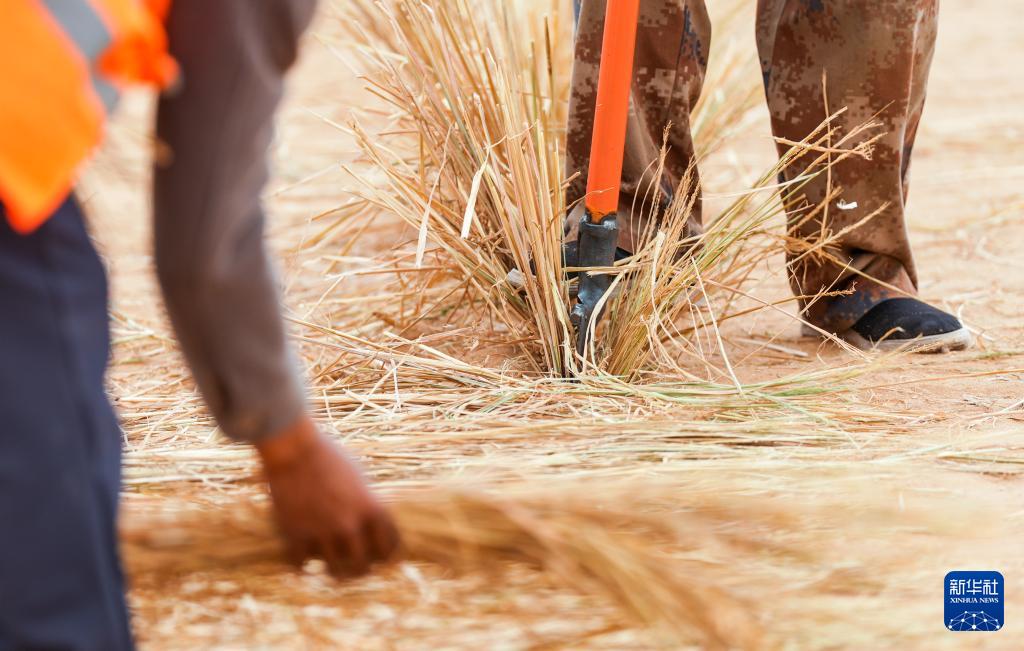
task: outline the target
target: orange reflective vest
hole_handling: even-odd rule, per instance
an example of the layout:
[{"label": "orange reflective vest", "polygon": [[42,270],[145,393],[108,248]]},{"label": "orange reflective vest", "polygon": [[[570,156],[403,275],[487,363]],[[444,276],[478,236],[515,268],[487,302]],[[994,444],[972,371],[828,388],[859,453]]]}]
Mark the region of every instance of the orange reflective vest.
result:
[{"label": "orange reflective vest", "polygon": [[0,199],[13,229],[24,234],[33,231],[51,215],[71,190],[78,168],[100,142],[106,117],[116,102],[119,86],[140,82],[166,87],[178,74],[175,64],[168,54],[162,19],[170,0],[4,0],[0,25]]}]

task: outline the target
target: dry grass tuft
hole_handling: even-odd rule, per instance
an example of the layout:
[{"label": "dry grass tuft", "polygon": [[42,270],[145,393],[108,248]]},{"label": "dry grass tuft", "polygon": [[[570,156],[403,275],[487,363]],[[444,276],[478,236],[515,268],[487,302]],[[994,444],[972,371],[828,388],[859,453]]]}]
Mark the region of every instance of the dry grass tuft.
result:
[{"label": "dry grass tuft", "polygon": [[[428,254],[449,272],[464,292],[448,303],[452,310],[479,303],[489,316],[497,316],[535,371],[583,379],[605,372],[635,382],[651,368],[691,377],[679,360],[706,364],[710,351],[724,352],[717,323],[736,315],[731,309],[753,271],[788,248],[803,246],[795,264],[812,257],[827,257],[837,234],[824,234],[820,241],[804,243],[770,233],[784,216],[782,205],[796,201],[805,182],[849,156],[869,156],[877,125],[869,123],[839,138],[828,122],[802,142],[792,143],[790,152],[717,215],[710,216],[703,236],[687,237],[687,222],[697,198],[690,175],[683,179],[661,219],[653,219],[663,204],[661,184],[653,182],[634,212],[652,217],[632,259],[605,272],[615,275],[621,299],[608,301],[607,331],[585,361],[576,357],[568,314],[570,286],[561,262],[562,224],[566,210],[561,146],[567,105],[566,61],[571,55],[565,6],[539,18],[535,3],[469,3],[464,0],[446,0],[428,5],[414,0],[395,0],[375,6],[381,21],[392,29],[357,32],[366,61],[368,87],[389,107],[389,125],[372,134],[354,124],[356,140],[386,184],[366,184],[365,197],[371,203],[402,218],[417,231],[415,266],[422,267]],[[743,60],[730,53],[715,59],[720,85],[704,95],[694,114],[695,135],[703,152],[712,150],[741,125],[758,91],[740,72]],[[741,384],[725,358],[725,368],[710,368],[711,375]],[[782,170],[798,169],[797,181],[780,188],[776,183]],[[515,287],[505,279],[512,269],[525,270],[525,287]],[[697,336],[704,329],[712,332],[702,343]],[[358,3],[361,12],[372,14],[375,9]],[[808,210],[808,220],[821,210]]]},{"label": "dry grass tuft", "polygon": [[[357,141],[387,180],[387,185],[366,187],[367,199],[407,220],[417,231],[416,265],[422,265],[428,243],[444,251],[444,263],[459,281],[501,319],[541,368],[561,373],[571,364],[567,289],[562,281],[560,240],[564,198],[560,147],[564,124],[565,81],[555,73],[566,74],[564,36],[572,18],[565,5],[545,19],[538,18],[532,2],[481,3],[456,0],[427,4],[411,0],[399,0],[380,5],[378,16],[394,29],[383,42],[364,32],[365,49],[375,70],[368,78],[371,89],[394,109],[393,124],[384,130],[398,137],[381,138],[355,126]],[[541,271],[523,294],[504,280],[511,268],[528,269],[533,262]]]}]

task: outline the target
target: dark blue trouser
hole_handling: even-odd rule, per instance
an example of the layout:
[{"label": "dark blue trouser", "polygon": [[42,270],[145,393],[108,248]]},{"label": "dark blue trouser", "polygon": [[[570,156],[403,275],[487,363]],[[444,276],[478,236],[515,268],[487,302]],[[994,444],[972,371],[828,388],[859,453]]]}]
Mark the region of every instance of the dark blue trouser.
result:
[{"label": "dark blue trouser", "polygon": [[45,225],[27,237],[12,232],[0,207],[0,650],[126,651],[132,647],[121,569],[117,551],[116,518],[120,477],[120,430],[103,388],[109,348],[106,275],[86,232],[81,213],[74,199],[68,199]]}]

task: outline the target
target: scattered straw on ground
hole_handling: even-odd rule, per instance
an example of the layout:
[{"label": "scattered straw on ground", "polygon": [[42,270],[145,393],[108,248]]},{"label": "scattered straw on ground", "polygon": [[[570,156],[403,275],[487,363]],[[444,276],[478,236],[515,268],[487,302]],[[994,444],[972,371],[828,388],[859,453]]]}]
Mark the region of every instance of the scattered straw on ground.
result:
[{"label": "scattered straw on ground", "polygon": [[[386,21],[366,22],[368,36],[339,29],[358,2],[324,5],[281,120],[275,187],[268,193],[272,245],[283,255],[282,282],[296,340],[310,371],[313,407],[322,425],[358,454],[395,509],[407,542],[403,561],[364,580],[337,584],[315,562],[298,572],[281,565],[254,459],[245,447],[225,445],[194,392],[157,304],[145,246],[144,208],[145,101],[134,96],[83,188],[94,226],[113,269],[115,356],[110,382],[126,433],[125,542],[135,626],[143,649],[247,648],[466,649],[644,648],[922,650],[963,648],[962,638],[942,630],[941,579],[951,569],[999,569],[1008,577],[1024,572],[1021,471],[1024,467],[1024,333],[1019,313],[1024,280],[1016,254],[1024,244],[1020,166],[1005,146],[1008,131],[1024,129],[1019,113],[1004,108],[1024,100],[1016,84],[978,68],[979,57],[1020,47],[1001,2],[986,0],[968,8],[949,3],[937,58],[930,101],[915,158],[911,220],[926,297],[958,313],[979,335],[979,349],[946,357],[873,358],[798,338],[778,255],[755,256],[737,295],[719,290],[699,309],[672,316],[675,324],[703,323],[696,333],[662,329],[643,351],[621,347],[645,365],[630,378],[589,367],[580,383],[549,373],[565,361],[557,319],[541,321],[480,280],[479,270],[452,263],[475,177],[504,179],[501,170],[468,163],[436,201],[435,214],[459,225],[447,241],[421,229],[423,210],[371,211],[364,198],[406,200],[431,190],[438,163],[405,194],[387,192],[395,177],[366,156],[366,143],[380,149],[402,140],[400,112],[361,89],[351,70],[365,68],[368,41],[397,43]],[[764,113],[758,105],[749,7],[740,7],[734,28],[717,28],[714,59],[702,117],[707,214],[723,214],[775,164]],[[526,54],[554,61],[555,76],[532,81],[556,95],[565,94],[567,7]],[[484,186],[473,218],[483,219],[505,189]],[[543,34],[542,13],[515,1],[507,11],[532,10],[521,34]],[[978,649],[1017,649],[1009,631],[975,641]],[[775,216],[759,226],[758,248],[780,245]],[[558,303],[540,294],[524,302],[557,315]],[[360,149],[350,127],[352,106],[368,140]],[[769,197],[761,193],[735,214],[745,220]],[[535,204],[556,215],[558,196],[536,194]],[[521,110],[545,110],[555,134],[559,108],[525,104]],[[723,274],[718,283],[736,289],[737,275]],[[554,138],[536,150],[557,157]],[[549,192],[559,168],[547,162]]]}]

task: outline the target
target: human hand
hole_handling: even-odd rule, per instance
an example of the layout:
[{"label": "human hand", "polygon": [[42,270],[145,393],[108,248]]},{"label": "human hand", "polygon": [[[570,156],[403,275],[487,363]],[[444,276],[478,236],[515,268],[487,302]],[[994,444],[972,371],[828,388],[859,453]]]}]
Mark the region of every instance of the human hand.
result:
[{"label": "human hand", "polygon": [[399,545],[399,536],[391,517],[371,492],[356,464],[346,456],[341,447],[320,432],[307,416],[280,434],[257,444],[274,505],[275,515],[292,561],[299,564],[309,558],[322,558],[326,563],[331,573],[339,577],[353,577],[366,573],[372,564],[387,560]]}]

